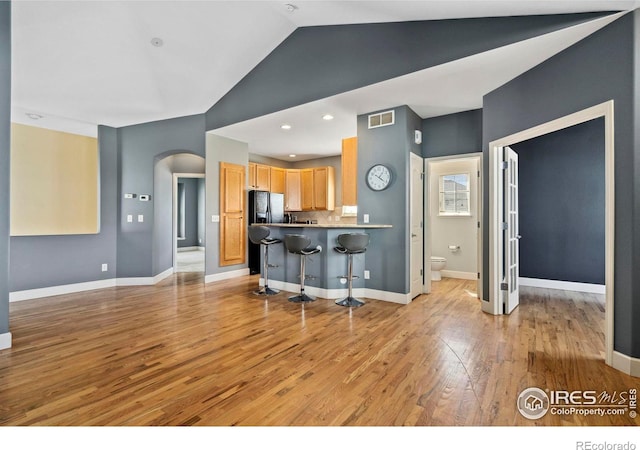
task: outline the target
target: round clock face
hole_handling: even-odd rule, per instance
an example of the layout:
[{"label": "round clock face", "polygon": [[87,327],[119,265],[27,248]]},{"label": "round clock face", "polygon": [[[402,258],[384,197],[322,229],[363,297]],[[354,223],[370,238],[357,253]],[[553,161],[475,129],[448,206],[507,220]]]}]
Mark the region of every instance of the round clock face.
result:
[{"label": "round clock face", "polygon": [[389,168],[381,164],[372,166],[367,173],[366,181],[368,186],[375,191],[380,191],[386,189],[389,185],[391,181],[391,173]]}]

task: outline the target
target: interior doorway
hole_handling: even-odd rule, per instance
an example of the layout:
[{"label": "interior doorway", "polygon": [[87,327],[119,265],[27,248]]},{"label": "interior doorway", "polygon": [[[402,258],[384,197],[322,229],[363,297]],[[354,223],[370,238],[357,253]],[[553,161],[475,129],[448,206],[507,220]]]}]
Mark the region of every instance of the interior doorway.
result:
[{"label": "interior doorway", "polygon": [[198,173],[173,173],[173,261],[174,273],[205,273],[205,175]]},{"label": "interior doorway", "polygon": [[504,233],[504,219],[508,206],[507,191],[503,182],[505,166],[505,148],[512,145],[599,118],[604,117],[605,155],[605,277],[605,362],[609,365],[613,365],[613,345],[614,325],[613,321],[614,287],[614,219],[615,215],[614,170],[613,101],[609,101],[570,115],[514,134],[492,142],[489,146],[489,298],[482,302],[483,311],[496,315],[508,313],[504,303],[508,301],[505,292],[512,292],[513,283],[519,282],[503,276],[509,255],[509,234]]},{"label": "interior doorway", "polygon": [[475,292],[468,291],[469,296],[478,298],[481,288],[481,280],[478,275],[481,262],[481,224],[482,212],[481,153],[471,153],[425,159],[425,220],[426,224],[424,232],[425,250],[425,291],[430,293],[433,282],[437,283],[442,277],[472,280],[477,280],[477,288]]}]

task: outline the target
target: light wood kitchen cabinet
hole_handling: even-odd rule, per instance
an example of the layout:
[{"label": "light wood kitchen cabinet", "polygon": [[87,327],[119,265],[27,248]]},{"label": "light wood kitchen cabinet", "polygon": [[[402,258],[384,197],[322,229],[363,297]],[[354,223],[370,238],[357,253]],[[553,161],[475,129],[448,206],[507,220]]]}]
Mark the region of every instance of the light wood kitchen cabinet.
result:
[{"label": "light wood kitchen cabinet", "polygon": [[239,264],[244,264],[246,260],[245,255],[246,251],[245,200],[245,166],[221,162],[220,167],[220,234],[219,265],[223,266]]},{"label": "light wood kitchen cabinet", "polygon": [[333,211],[335,208],[335,170],[332,166],[313,168],[313,210],[328,210]]},{"label": "light wood kitchen cabinet", "polygon": [[270,172],[271,174],[270,166],[260,164],[256,164],[256,189],[264,191],[270,191]]},{"label": "light wood kitchen cabinet", "polygon": [[286,169],[285,176],[285,211],[302,211],[301,200],[301,177],[300,170],[296,169]]},{"label": "light wood kitchen cabinet", "polygon": [[303,211],[309,211],[314,210],[314,169],[300,169],[301,199],[301,207]]},{"label": "light wood kitchen cabinet", "polygon": [[256,188],[257,183],[256,180],[256,168],[257,164],[249,162],[248,167],[248,186],[249,190],[257,189]]},{"label": "light wood kitchen cabinet", "polygon": [[266,165],[249,162],[249,176],[248,185],[250,190],[261,190],[270,191],[270,178],[271,170],[270,166]]},{"label": "light wood kitchen cabinet", "polygon": [[285,179],[286,175],[286,170],[282,168],[274,167],[270,167],[270,192],[277,193],[285,193],[285,187],[286,183]]},{"label": "light wood kitchen cabinet", "polygon": [[342,205],[354,206],[357,205],[357,137],[342,139],[342,154],[341,158],[342,172],[341,176],[342,198]]}]

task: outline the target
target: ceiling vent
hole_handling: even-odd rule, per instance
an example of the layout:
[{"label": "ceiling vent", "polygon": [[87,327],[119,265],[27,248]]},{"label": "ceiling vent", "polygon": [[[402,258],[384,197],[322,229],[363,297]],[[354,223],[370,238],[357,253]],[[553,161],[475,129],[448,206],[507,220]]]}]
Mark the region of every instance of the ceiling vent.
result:
[{"label": "ceiling vent", "polygon": [[395,121],[395,117],[394,110],[389,110],[391,111],[386,111],[374,114],[368,115],[368,128],[370,129],[384,126],[393,125]]}]

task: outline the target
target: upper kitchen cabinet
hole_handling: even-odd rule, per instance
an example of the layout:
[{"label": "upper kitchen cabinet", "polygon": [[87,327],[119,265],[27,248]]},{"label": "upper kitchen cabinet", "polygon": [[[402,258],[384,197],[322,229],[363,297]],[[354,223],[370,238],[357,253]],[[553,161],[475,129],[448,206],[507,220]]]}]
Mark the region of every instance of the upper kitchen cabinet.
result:
[{"label": "upper kitchen cabinet", "polygon": [[303,211],[309,211],[314,210],[314,169],[300,169],[301,199],[301,207]]},{"label": "upper kitchen cabinet", "polygon": [[296,169],[286,169],[285,174],[285,211],[302,211],[301,200],[301,177],[300,170]]},{"label": "upper kitchen cabinet", "polygon": [[270,191],[273,193],[285,193],[285,189],[286,183],[285,179],[286,177],[286,170],[282,168],[275,167],[271,166],[270,169]]},{"label": "upper kitchen cabinet", "polygon": [[357,137],[342,139],[342,154],[341,158],[342,170],[341,184],[342,190],[342,205],[353,206],[357,206]]},{"label": "upper kitchen cabinet", "polygon": [[304,169],[300,169],[301,205],[302,211],[310,211],[331,210],[335,210],[335,169],[329,165],[325,167],[320,167]]},{"label": "upper kitchen cabinet", "polygon": [[333,211],[335,208],[335,171],[332,166],[313,168],[313,206],[314,210],[329,210]]},{"label": "upper kitchen cabinet", "polygon": [[271,170],[270,166],[249,162],[249,189],[269,191],[270,189]]}]

